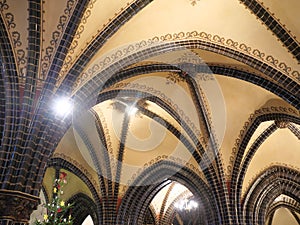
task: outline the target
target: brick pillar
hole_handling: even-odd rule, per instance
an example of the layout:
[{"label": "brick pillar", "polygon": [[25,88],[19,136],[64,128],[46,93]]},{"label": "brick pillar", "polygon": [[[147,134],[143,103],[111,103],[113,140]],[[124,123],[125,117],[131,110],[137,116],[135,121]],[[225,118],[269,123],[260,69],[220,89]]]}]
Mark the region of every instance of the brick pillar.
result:
[{"label": "brick pillar", "polygon": [[31,213],[36,209],[40,201],[38,197],[17,191],[5,190],[0,190],[0,225],[23,225],[28,224],[30,217]]}]

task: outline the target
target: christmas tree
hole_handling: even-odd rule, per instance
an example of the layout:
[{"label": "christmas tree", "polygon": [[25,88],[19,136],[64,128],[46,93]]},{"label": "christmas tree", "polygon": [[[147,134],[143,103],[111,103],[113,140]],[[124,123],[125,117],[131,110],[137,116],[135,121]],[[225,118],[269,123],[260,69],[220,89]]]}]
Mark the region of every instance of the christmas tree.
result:
[{"label": "christmas tree", "polygon": [[59,178],[60,179],[55,179],[53,186],[53,197],[51,202],[43,206],[47,209],[47,213],[45,213],[43,217],[44,221],[37,220],[35,221],[35,225],[72,225],[73,223],[71,215],[71,211],[72,205],[70,204],[66,204],[61,198],[62,193],[63,195],[63,187],[67,182],[67,175],[65,172],[61,172]]}]

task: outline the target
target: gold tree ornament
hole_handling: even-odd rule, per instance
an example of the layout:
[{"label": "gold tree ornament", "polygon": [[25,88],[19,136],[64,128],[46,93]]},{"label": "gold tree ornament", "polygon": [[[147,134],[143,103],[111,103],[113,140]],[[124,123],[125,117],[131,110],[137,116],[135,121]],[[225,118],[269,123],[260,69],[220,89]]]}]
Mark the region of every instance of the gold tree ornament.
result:
[{"label": "gold tree ornament", "polygon": [[54,180],[53,189],[53,197],[51,202],[43,205],[47,210],[47,211],[43,216],[43,221],[37,220],[36,219],[34,225],[72,225],[73,223],[73,219],[71,215],[71,210],[73,206],[72,204],[66,204],[64,200],[61,199],[61,195],[64,194],[62,190],[64,185],[67,184],[67,175],[65,172],[61,172],[59,178]]}]

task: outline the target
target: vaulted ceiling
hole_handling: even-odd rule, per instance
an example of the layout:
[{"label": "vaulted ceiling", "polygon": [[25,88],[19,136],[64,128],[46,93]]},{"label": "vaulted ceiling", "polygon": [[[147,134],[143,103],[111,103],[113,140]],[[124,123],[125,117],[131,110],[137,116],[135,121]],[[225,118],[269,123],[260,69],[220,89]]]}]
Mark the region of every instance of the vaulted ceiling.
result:
[{"label": "vaulted ceiling", "polygon": [[[245,205],[250,204],[257,192],[254,187],[263,188],[268,186],[259,186],[258,180],[268,176],[269,171],[295,171],[299,183],[300,161],[300,122],[299,118],[300,98],[300,23],[299,16],[300,2],[296,0],[283,1],[275,0],[171,0],[142,0],[130,1],[92,0],[88,1],[62,0],[43,1],[37,5],[33,1],[1,0],[0,4],[2,23],[1,35],[7,37],[12,50],[20,90],[26,91],[29,82],[35,81],[36,100],[50,84],[52,97],[66,96],[71,98],[74,106],[73,113],[62,120],[68,120],[68,130],[59,136],[59,142],[51,158],[52,166],[62,162],[63,168],[72,172],[72,180],[78,182],[68,192],[70,196],[81,191],[91,198],[112,194],[119,199],[126,197],[130,186],[155,165],[163,161],[169,161],[178,164],[178,171],[184,167],[193,172],[208,186],[220,183],[229,190],[228,196]],[[277,224],[283,216],[299,223],[299,207],[286,207],[286,202],[296,201],[286,190],[278,194],[283,208],[277,209],[274,202],[268,218],[269,224]],[[172,202],[165,193],[159,195],[150,203],[156,215],[164,216],[165,211],[161,209]],[[29,65],[37,60],[34,76],[28,77]],[[44,181],[45,187],[53,174],[49,168]],[[40,26],[31,27],[36,19],[40,19]],[[183,191],[174,191],[172,199],[180,195]],[[177,186],[171,183],[162,192]],[[41,34],[36,39],[34,32]],[[96,195],[92,190],[91,186],[96,190]],[[90,183],[83,179],[83,174]],[[51,112],[50,100],[48,106]]]}]

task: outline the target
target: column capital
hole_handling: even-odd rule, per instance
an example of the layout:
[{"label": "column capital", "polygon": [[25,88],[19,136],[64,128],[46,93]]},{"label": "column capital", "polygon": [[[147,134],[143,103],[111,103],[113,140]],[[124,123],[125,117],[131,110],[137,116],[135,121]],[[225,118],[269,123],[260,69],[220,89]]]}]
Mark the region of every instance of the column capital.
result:
[{"label": "column capital", "polygon": [[36,209],[39,204],[40,200],[39,197],[35,196],[25,193],[17,191],[0,189],[0,220],[5,219],[13,221],[18,222],[28,223],[31,213]]}]

